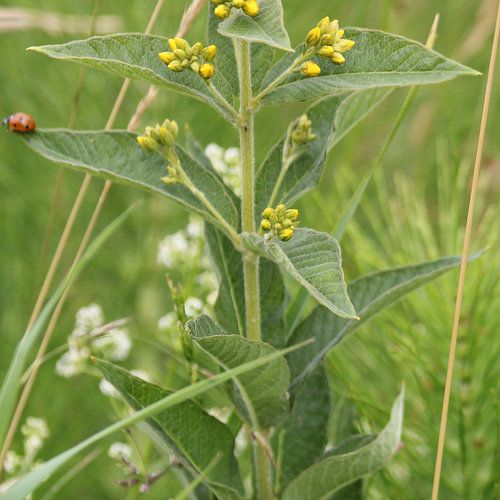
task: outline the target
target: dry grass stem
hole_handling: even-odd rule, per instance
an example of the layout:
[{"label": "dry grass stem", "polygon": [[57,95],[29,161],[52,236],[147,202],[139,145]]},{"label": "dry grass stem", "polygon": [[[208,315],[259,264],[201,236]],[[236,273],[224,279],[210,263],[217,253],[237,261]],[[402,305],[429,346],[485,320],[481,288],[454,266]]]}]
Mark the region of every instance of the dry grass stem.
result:
[{"label": "dry grass stem", "polygon": [[455,309],[452,332],[446,380],[443,402],[434,476],[432,496],[432,500],[437,500],[438,496],[446,429],[449,406],[454,363],[463,293],[469,248],[477,189],[479,177],[483,147],[487,122],[495,65],[500,28],[500,0],[498,4],[495,31],[493,40],[481,120],[477,150],[475,160],[466,226],[465,233]]}]

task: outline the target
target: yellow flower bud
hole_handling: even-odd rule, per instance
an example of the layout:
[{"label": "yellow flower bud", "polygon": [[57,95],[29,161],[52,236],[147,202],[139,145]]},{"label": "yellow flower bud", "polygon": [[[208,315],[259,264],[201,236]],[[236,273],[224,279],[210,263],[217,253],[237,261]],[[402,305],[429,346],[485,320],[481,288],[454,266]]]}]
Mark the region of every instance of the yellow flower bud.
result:
[{"label": "yellow flower bud", "polygon": [[199,42],[198,42],[193,45],[192,50],[193,55],[198,56],[202,54],[203,48],[202,44]]},{"label": "yellow flower bud", "polygon": [[175,139],[178,135],[179,129],[176,121],[172,120],[170,126],[170,131],[174,137]]},{"label": "yellow flower bud", "polygon": [[177,59],[181,60],[181,61],[185,59],[186,57],[186,53],[184,50],[180,49],[175,49],[173,52]]},{"label": "yellow flower bud", "polygon": [[182,65],[178,60],[175,60],[168,64],[168,68],[173,71],[177,72],[181,72],[184,69]]},{"label": "yellow flower bud", "polygon": [[227,18],[230,14],[230,10],[226,5],[222,4],[216,7],[214,11],[215,15],[220,18]]},{"label": "yellow flower bud", "polygon": [[170,47],[172,51],[176,50],[178,48],[174,39],[168,39],[168,42]]},{"label": "yellow flower bud", "polygon": [[267,208],[263,211],[262,216],[265,219],[269,219],[272,214],[273,216],[274,210],[273,212],[272,208]]},{"label": "yellow flower bud", "polygon": [[212,45],[205,48],[202,53],[203,57],[206,61],[211,61],[215,58],[217,50],[215,45]]},{"label": "yellow flower bud", "polygon": [[342,51],[348,51],[354,46],[355,42],[353,40],[349,40],[345,39],[343,40],[339,40],[337,43],[337,44]]},{"label": "yellow flower bud", "polygon": [[340,40],[343,36],[344,34],[344,30],[340,29],[335,32],[334,37],[335,41],[336,41]]},{"label": "yellow flower bud", "polygon": [[242,8],[244,4],[244,0],[233,0],[232,5],[236,8]]},{"label": "yellow flower bud", "polygon": [[292,221],[289,219],[284,219],[283,224],[282,222],[282,227],[285,228],[291,228],[293,225]]},{"label": "yellow flower bud", "polygon": [[208,64],[203,64],[200,68],[199,72],[201,76],[205,79],[209,79],[213,76],[214,72],[214,67],[210,64],[206,63]]},{"label": "yellow flower bud", "polygon": [[172,146],[174,142],[174,138],[172,133],[170,131],[163,127],[161,127],[160,130],[161,137],[161,141],[164,145],[171,146]]},{"label": "yellow flower bud", "polygon": [[311,29],[307,35],[305,40],[306,44],[312,46],[317,44],[320,39],[321,35],[321,31],[318,27],[314,27],[316,28]]},{"label": "yellow flower bud", "polygon": [[190,67],[194,72],[199,73],[200,68],[200,64],[196,61],[195,61],[190,64]]},{"label": "yellow flower bud", "polygon": [[328,16],[326,17],[325,17],[321,20],[320,21],[317,25],[317,27],[321,30],[325,28],[330,24],[330,20]]},{"label": "yellow flower bud", "polygon": [[301,72],[306,76],[310,77],[314,77],[320,74],[321,70],[319,66],[311,61],[305,61],[300,67]]},{"label": "yellow flower bud", "polygon": [[182,38],[176,36],[175,41],[177,48],[185,50],[189,48],[191,48],[190,47],[187,41]]},{"label": "yellow flower bud", "polygon": [[345,58],[340,53],[336,52],[335,52],[333,56],[331,57],[331,61],[337,64],[341,64],[345,62]]},{"label": "yellow flower bud", "polygon": [[316,53],[321,56],[327,58],[331,58],[334,54],[334,48],[328,45],[324,45],[326,46],[322,46]]},{"label": "yellow flower bud", "polygon": [[280,219],[283,217],[285,210],[285,205],[281,204],[280,204],[276,206],[275,212],[276,216]]},{"label": "yellow flower bud", "polygon": [[[327,29],[327,30],[329,34],[333,34],[338,30],[339,26],[339,21],[337,20],[333,20],[329,25]],[[342,33],[343,35],[343,32]]]},{"label": "yellow flower bud", "polygon": [[292,221],[296,221],[299,213],[297,209],[289,209],[287,210],[286,210],[284,215],[286,219],[288,219]]},{"label": "yellow flower bud", "polygon": [[137,140],[142,149],[147,152],[152,152],[157,150],[158,148],[158,143],[151,138],[152,137],[139,136],[138,135]]},{"label": "yellow flower bud", "polygon": [[211,2],[218,5],[219,4],[224,3],[225,0],[211,0]]},{"label": "yellow flower bud", "polygon": [[252,17],[257,15],[259,11],[259,9],[258,4],[256,0],[246,0],[243,6],[243,10],[247,15],[252,16]]},{"label": "yellow flower bud", "polygon": [[266,219],[265,219],[261,221],[261,229],[266,232],[270,231],[272,229],[272,225],[270,221]]},{"label": "yellow flower bud", "polygon": [[166,64],[168,65],[169,64],[173,61],[175,60],[175,55],[171,52],[161,52],[163,53],[159,53],[159,56],[162,61]]},{"label": "yellow flower bud", "polygon": [[320,40],[320,44],[323,45],[331,45],[332,41],[332,37],[330,36],[331,35],[325,34],[321,36]]},{"label": "yellow flower bud", "polygon": [[281,230],[278,235],[280,240],[285,242],[286,241],[290,240],[293,235],[294,231],[292,228],[287,228]]}]

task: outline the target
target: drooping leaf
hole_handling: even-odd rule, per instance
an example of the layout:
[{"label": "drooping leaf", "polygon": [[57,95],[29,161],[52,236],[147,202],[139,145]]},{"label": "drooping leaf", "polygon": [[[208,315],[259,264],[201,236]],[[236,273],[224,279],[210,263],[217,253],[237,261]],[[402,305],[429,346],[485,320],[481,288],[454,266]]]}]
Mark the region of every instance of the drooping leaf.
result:
[{"label": "drooping leaf", "polygon": [[[349,295],[361,320],[347,320],[334,315],[324,307],[316,307],[299,325],[289,340],[289,344],[292,345],[305,339],[315,338],[315,342],[307,346],[299,353],[293,353],[287,358],[292,376],[292,386],[295,391],[310,371],[314,369],[321,362],[328,351],[341,342],[346,336],[354,331],[370,319],[411,292],[440,276],[444,273],[457,267],[462,259],[458,256],[442,258],[418,264],[383,270],[360,277],[348,284]],[[480,254],[476,254],[469,259],[475,258]]]},{"label": "drooping leaf", "polygon": [[277,351],[228,371],[223,372],[179,390],[172,394],[128,416],[98,432],[76,445],[68,449],[44,463],[22,477],[4,492],[0,494],[1,500],[23,500],[69,461],[79,453],[85,450],[102,439],[155,415],[161,411],[193,398],[209,390],[214,388],[236,376],[258,367],[263,366],[270,362],[283,356],[295,349],[304,347],[301,345]]},{"label": "drooping leaf", "polygon": [[[207,413],[193,401],[186,401],[173,408],[165,409],[146,421],[153,430],[192,473],[196,474],[205,471],[205,481],[214,493],[224,498],[239,498],[243,490],[237,461],[234,456],[234,438],[227,426]],[[96,365],[106,379],[115,387],[134,410],[140,410],[168,396],[171,392],[134,376],[120,367],[104,361],[96,361]]]},{"label": "drooping leaf", "polygon": [[281,456],[280,469],[280,484],[282,490],[305,469],[317,461],[322,455],[328,440],[328,424],[330,412],[330,388],[323,367],[319,366],[310,376],[301,388],[296,397],[290,416],[280,429],[273,436],[273,447],[275,451],[275,456]]},{"label": "drooping leaf", "polygon": [[275,239],[267,241],[254,234],[242,234],[242,240],[247,248],[283,266],[290,275],[309,291],[312,296],[331,311],[344,318],[355,318],[356,314],[354,308],[349,299],[341,265],[340,248],[336,240],[327,234],[308,229],[298,228],[292,238],[286,242]]},{"label": "drooping leaf", "polygon": [[[233,334],[238,333],[245,337],[246,327],[243,270],[242,257],[228,238],[212,226],[206,223],[206,239],[219,282],[218,296],[214,305],[215,318],[227,333]],[[283,306],[284,296],[284,283],[278,267],[267,259],[260,259],[259,267],[261,327],[261,337],[264,342],[269,342],[275,347],[283,346],[285,342],[284,333]]]},{"label": "drooping leaf", "polygon": [[29,355],[32,351],[59,300],[84,267],[95,255],[98,250],[129,215],[133,207],[131,207],[103,230],[88,247],[72,270],[67,275],[42,309],[30,330],[21,339],[17,345],[0,390],[0,444],[4,442],[16,403],[16,397],[21,385],[20,381]]},{"label": "drooping leaf", "polygon": [[370,436],[369,442],[361,442],[356,438],[357,446],[349,448],[346,453],[329,456],[309,467],[290,483],[283,493],[283,500],[317,500],[329,497],[342,488],[366,475],[374,472],[383,467],[392,457],[399,447],[402,427],[404,388],[393,405],[389,422],[385,428],[373,440]]},{"label": "drooping leaf", "polygon": [[[100,36],[96,36],[83,40],[72,41],[64,44],[33,47],[27,49],[45,54],[53,58],[73,61],[136,80],[142,80],[161,87],[165,87],[189,94],[208,103],[229,121],[234,122],[234,115],[218,99],[201,76],[189,70],[175,72],[168,69],[158,56],[159,52],[170,51],[167,38],[158,36],[131,33]],[[211,83],[231,106],[233,98],[231,88],[225,77],[217,71],[211,79]]]},{"label": "drooping leaf", "polygon": [[276,195],[272,198],[281,173],[285,166],[283,162],[283,150],[287,134],[273,147],[256,173],[255,202],[255,213],[256,223],[260,224],[262,211],[269,206],[275,206],[279,203],[288,204],[316,186],[320,180],[325,164],[328,143],[332,134],[337,111],[343,101],[347,98],[349,94],[323,100],[312,106],[305,112],[312,123],[311,132],[317,135],[316,139],[310,143],[308,149],[289,166],[281,181]]},{"label": "drooping leaf", "polygon": [[259,10],[258,14],[254,17],[249,16],[240,10],[233,12],[231,16],[219,25],[218,32],[222,35],[233,38],[245,40],[249,42],[263,43],[273,47],[287,51],[294,51],[291,47],[289,38],[283,23],[283,10],[280,0],[258,0]]},{"label": "drooping leaf", "polygon": [[299,52],[285,55],[270,71],[263,82],[262,103],[267,104],[277,104],[290,101],[301,101],[350,91],[363,90],[380,87],[419,85],[437,83],[449,80],[461,75],[478,75],[478,72],[447,58],[417,42],[403,37],[376,30],[353,28],[345,28],[345,38],[356,41],[354,47],[345,54],[346,62],[340,65],[336,65],[318,56],[310,59],[321,67],[321,74],[313,78],[304,77],[301,73],[293,73],[287,76],[267,93],[265,89],[291,66]]},{"label": "drooping leaf", "polygon": [[[144,152],[138,145],[135,134],[124,131],[96,131],[84,132],[59,129],[43,129],[23,136],[28,146],[40,155],[59,163],[63,163],[72,168],[116,182],[134,186],[172,199],[187,209],[204,217],[217,225],[219,223],[207,208],[187,187],[181,184],[165,184],[160,179],[166,175],[166,162],[162,157],[156,154]],[[239,211],[226,187],[213,173],[202,166],[180,147],[176,145],[176,151],[183,168],[195,187],[202,192],[217,212],[237,231],[239,224]]]},{"label": "drooping leaf", "polygon": [[[289,371],[285,360],[278,358],[264,367],[250,371],[234,379],[233,390],[233,399],[236,407],[242,418],[254,428],[265,429],[279,424],[286,415],[288,405],[286,393],[289,383]],[[270,345],[244,338],[238,335],[225,335],[223,331],[218,335],[212,335],[218,329],[215,324],[210,325],[211,320],[207,316],[203,316],[200,321],[196,319],[188,322],[186,326],[192,334],[194,342],[220,364],[223,369],[227,370],[274,352]]]}]

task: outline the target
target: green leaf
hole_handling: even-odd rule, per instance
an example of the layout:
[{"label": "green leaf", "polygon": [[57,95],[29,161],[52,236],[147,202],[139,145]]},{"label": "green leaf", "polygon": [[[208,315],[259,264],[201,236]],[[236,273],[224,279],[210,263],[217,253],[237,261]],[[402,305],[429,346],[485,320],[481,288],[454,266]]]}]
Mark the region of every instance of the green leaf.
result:
[{"label": "green leaf", "polygon": [[305,344],[298,346],[293,346],[260,358],[186,387],[132,414],[96,433],[90,437],[39,466],[19,479],[13,486],[0,495],[2,500],[24,500],[26,496],[32,492],[75,456],[100,440],[132,425],[153,416],[159,412],[193,398],[207,391],[220,385],[234,377],[253,369],[267,364],[298,348],[302,348]]},{"label": "green leaf", "polygon": [[283,266],[290,274],[296,280],[309,291],[312,296],[331,311],[344,318],[356,318],[355,310],[348,296],[341,266],[340,248],[336,240],[327,234],[308,229],[298,228],[292,238],[285,243],[276,239],[267,241],[254,234],[242,233],[242,240],[247,248]]},{"label": "green leaf", "polygon": [[[284,358],[279,358],[269,363],[265,367],[250,371],[234,379],[233,390],[233,399],[238,412],[243,419],[254,428],[265,429],[278,425],[287,414],[288,404],[286,392],[290,381],[288,368]],[[200,318],[188,322],[186,326],[191,331],[194,342],[204,351],[208,354],[225,370],[234,368],[244,363],[258,359],[275,351],[270,345],[244,338],[238,335],[225,335],[223,331],[218,335],[212,335],[217,331],[217,327],[206,315]]]},{"label": "green leaf", "polygon": [[[238,464],[234,456],[234,438],[228,427],[207,413],[193,401],[185,401],[172,408],[165,409],[146,421],[159,437],[193,474],[205,472],[205,481],[212,491],[222,498],[239,498],[243,490]],[[115,387],[134,410],[141,410],[173,393],[134,376],[127,371],[106,361],[96,360],[96,366],[106,379]]]},{"label": "green leaf", "polygon": [[[417,42],[403,37],[376,30],[353,28],[346,28],[344,37],[355,41],[354,47],[345,55],[346,61],[340,65],[333,64],[329,60],[316,56],[310,59],[321,67],[321,74],[313,78],[304,77],[301,73],[293,73],[289,75],[268,92],[263,91],[262,104],[276,104],[292,101],[304,101],[312,98],[352,91],[384,87],[432,84],[449,80],[461,75],[479,75],[476,71],[447,58]],[[296,54],[287,54],[271,69],[261,86],[265,89],[291,66],[296,58]]]},{"label": "green leaf", "polygon": [[251,44],[251,75],[252,91],[257,94],[260,89],[262,82],[272,66],[275,52],[275,49],[265,44]]},{"label": "green leaf", "polygon": [[246,40],[250,42],[263,43],[273,47],[287,51],[293,52],[288,35],[283,24],[283,10],[280,0],[259,0],[259,13],[254,17],[248,16],[243,11],[234,9],[232,15],[219,25],[218,32],[222,35],[233,38]]},{"label": "green leaf", "polygon": [[313,465],[300,474],[284,491],[283,500],[316,500],[329,498],[333,494],[345,486],[366,475],[374,472],[383,467],[392,457],[399,447],[402,427],[404,387],[392,408],[390,421],[377,437],[368,443],[349,452],[328,457]]},{"label": "green leaf", "polygon": [[[227,333],[238,333],[244,337],[246,333],[243,270],[243,265],[241,253],[237,251],[231,241],[211,225],[206,224],[205,235],[211,257],[214,264],[219,283],[218,295],[214,307],[214,313],[217,321]],[[278,267],[267,259],[260,259],[259,268],[261,324],[261,337],[264,342],[268,342],[277,348],[285,344],[283,312],[284,304],[284,282]]]},{"label": "green leaf", "polygon": [[[217,220],[199,199],[183,184],[165,184],[160,179],[166,175],[166,162],[160,155],[144,152],[137,143],[136,134],[124,131],[96,131],[84,132],[59,129],[43,129],[23,136],[28,146],[40,155],[57,162],[63,163],[75,169],[116,182],[137,187],[172,199],[187,209],[200,215],[214,223],[219,224]],[[226,222],[237,230],[239,225],[239,211],[233,201],[231,194],[217,176],[200,164],[177,144],[176,149],[181,165],[196,188],[203,192],[210,203]]]},{"label": "green leaf", "polygon": [[284,167],[283,160],[283,149],[287,138],[287,134],[273,147],[257,172],[256,176],[255,199],[255,215],[257,226],[260,222],[262,211],[266,208],[281,203],[288,204],[316,186],[320,179],[324,169],[326,158],[327,147],[332,134],[337,111],[342,103],[349,96],[347,94],[323,100],[312,106],[305,112],[312,123],[311,132],[317,135],[316,139],[310,143],[308,149],[293,162],[288,168],[273,200],[271,199]]},{"label": "green leaf", "polygon": [[43,308],[30,330],[18,343],[0,390],[0,443],[4,443],[16,401],[16,397],[20,387],[20,381],[28,356],[35,345],[60,298],[79,274],[87,263],[91,260],[102,245],[124,221],[131,211],[134,205],[116,219],[103,230],[88,247],[73,269],[67,275]]},{"label": "green leaf", "polygon": [[317,461],[322,455],[328,440],[328,426],[330,411],[330,389],[326,375],[321,365],[310,375],[296,396],[291,414],[280,430],[273,437],[273,446],[275,450],[275,456],[281,457],[280,470],[281,475],[280,482],[282,490],[305,469]]},{"label": "green leaf", "polygon": [[[290,346],[305,339],[314,338],[315,342],[307,346],[298,353],[291,354],[287,359],[289,364],[292,376],[292,388],[296,390],[310,371],[314,370],[323,359],[327,352],[340,343],[346,336],[362,326],[367,321],[411,292],[442,275],[446,272],[459,266],[461,259],[458,255],[418,264],[383,270],[360,277],[348,284],[349,295],[358,313],[360,320],[346,320],[334,315],[324,307],[316,307],[299,325],[289,340]],[[470,259],[471,261],[481,254],[474,254]]]},{"label": "green leaf", "polygon": [[[175,72],[168,69],[158,56],[160,52],[169,51],[168,39],[164,37],[133,33],[91,37],[85,40],[72,41],[65,44],[31,47],[27,50],[36,51],[57,59],[73,61],[136,80],[142,80],[161,87],[165,87],[189,94],[208,103],[218,111],[227,120],[234,122],[234,115],[220,101],[210,89],[206,82],[197,74],[189,70]],[[231,88],[224,77],[217,70],[210,81],[231,107],[233,98]]]}]

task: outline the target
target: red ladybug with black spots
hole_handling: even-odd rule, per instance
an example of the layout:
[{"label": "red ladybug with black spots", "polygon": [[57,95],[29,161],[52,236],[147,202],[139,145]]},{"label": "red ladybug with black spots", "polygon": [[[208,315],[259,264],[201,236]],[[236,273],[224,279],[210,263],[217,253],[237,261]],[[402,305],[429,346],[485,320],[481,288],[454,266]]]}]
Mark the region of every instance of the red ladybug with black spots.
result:
[{"label": "red ladybug with black spots", "polygon": [[19,132],[23,133],[35,131],[36,125],[34,120],[29,114],[19,112],[9,116],[3,120],[3,124],[8,127],[10,132]]}]

